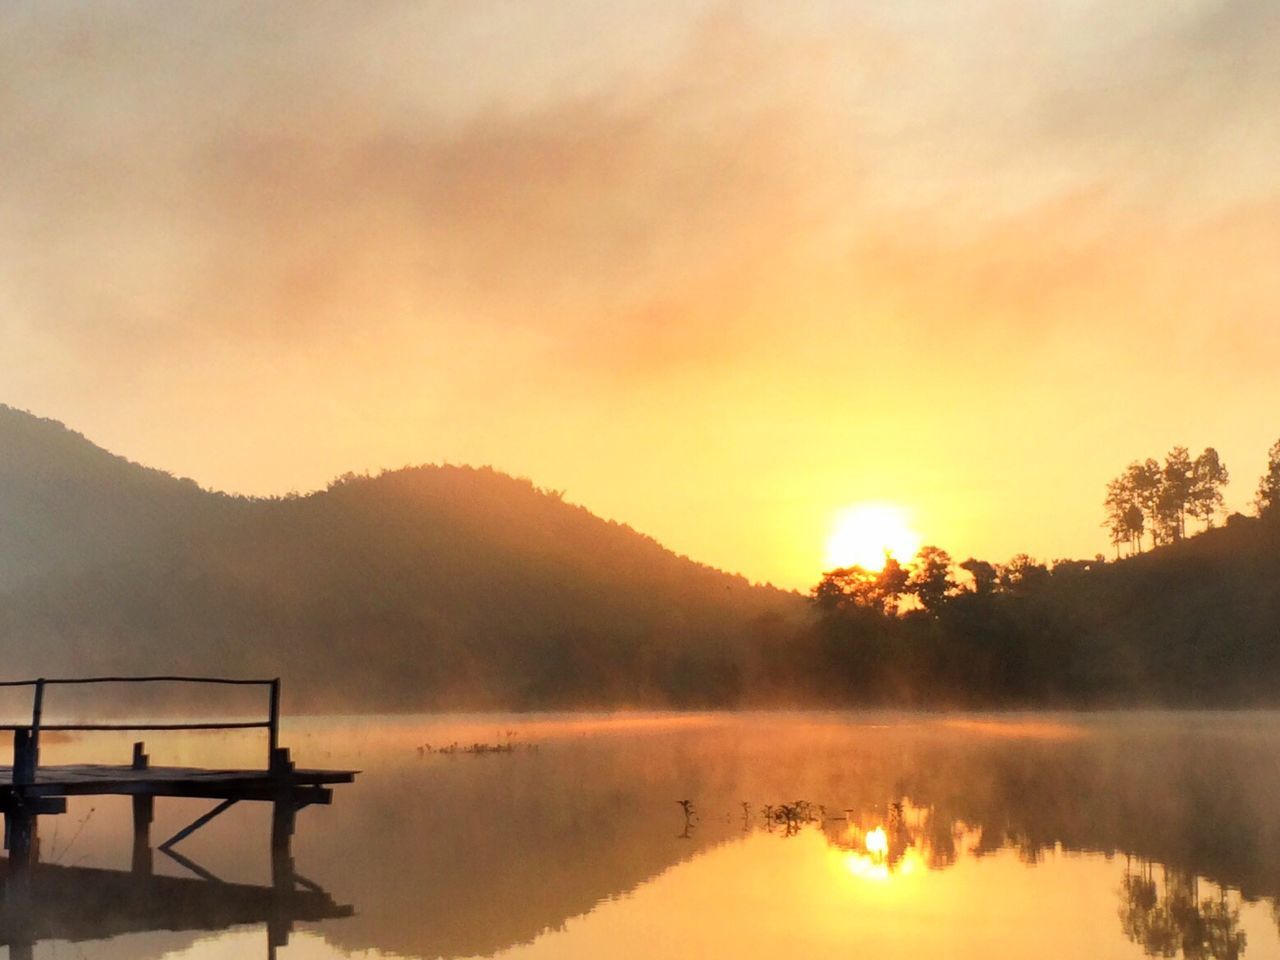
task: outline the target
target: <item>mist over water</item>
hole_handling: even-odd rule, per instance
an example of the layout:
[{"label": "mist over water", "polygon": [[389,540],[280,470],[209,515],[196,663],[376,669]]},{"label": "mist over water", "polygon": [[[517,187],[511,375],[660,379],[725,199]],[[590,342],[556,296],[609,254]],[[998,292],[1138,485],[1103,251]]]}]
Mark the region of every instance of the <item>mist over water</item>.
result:
[{"label": "mist over water", "polygon": [[[293,847],[296,869],[354,915],[296,924],[277,957],[845,956],[868,951],[883,956],[1280,957],[1274,902],[1280,894],[1280,828],[1272,815],[1280,780],[1280,713],[965,714],[841,713],[502,715],[290,720],[283,739],[301,765],[362,770],[354,786],[337,788],[333,805],[301,811]],[[267,927],[262,921],[215,924],[177,909],[163,929],[129,929],[104,914],[69,942],[54,935],[35,944],[34,957],[268,957]],[[128,798],[72,799],[67,815],[41,820],[41,861],[66,867],[128,870],[130,828]],[[181,853],[229,884],[269,885],[269,805],[243,803],[180,844]],[[185,733],[148,739],[153,764],[253,765],[260,751],[254,736]],[[113,734],[56,738],[45,746],[41,763],[115,761],[128,754],[127,738]],[[152,836],[160,841],[212,805],[210,801],[161,800]],[[191,876],[158,853],[157,873]],[[513,748],[476,755],[465,748],[476,743]]]}]

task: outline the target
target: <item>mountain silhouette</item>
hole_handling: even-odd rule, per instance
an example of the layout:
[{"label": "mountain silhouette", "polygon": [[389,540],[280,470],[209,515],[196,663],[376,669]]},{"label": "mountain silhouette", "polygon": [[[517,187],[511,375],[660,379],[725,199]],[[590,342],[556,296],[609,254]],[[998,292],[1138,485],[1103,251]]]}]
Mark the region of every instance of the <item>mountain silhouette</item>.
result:
[{"label": "mountain silhouette", "polygon": [[800,597],[698,564],[624,525],[606,521],[533,484],[486,467],[415,466],[371,476],[344,475],[323,491],[281,498],[250,498],[219,493],[111,454],[54,421],[0,406],[0,642],[11,674],[202,672],[288,676],[291,706],[323,709],[734,703],[746,683],[744,649],[762,635],[805,616]]}]

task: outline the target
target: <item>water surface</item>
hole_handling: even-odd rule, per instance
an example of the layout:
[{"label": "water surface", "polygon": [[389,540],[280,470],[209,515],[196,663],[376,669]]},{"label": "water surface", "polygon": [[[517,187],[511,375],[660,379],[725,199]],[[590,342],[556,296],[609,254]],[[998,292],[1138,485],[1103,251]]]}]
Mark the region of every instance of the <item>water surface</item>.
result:
[{"label": "water surface", "polygon": [[[87,905],[79,877],[94,869],[129,870],[131,806],[123,797],[71,802],[68,815],[41,820],[41,860],[68,868],[62,911],[76,918],[75,929],[49,927],[32,947],[32,956],[101,958],[348,957],[955,957],[1280,957],[1275,901],[1280,890],[1280,713],[1198,713],[955,715],[793,714],[551,716],[547,715],[293,719],[282,737],[302,765],[363,770],[355,785],[337,789],[333,806],[301,810],[293,850],[297,870],[351,915],[271,924],[254,915],[253,885],[270,904],[269,810],[242,803],[179,846],[184,856],[228,885],[220,908],[181,892],[155,910],[109,916],[109,899]],[[153,764],[260,764],[263,746],[248,734],[150,735]],[[42,762],[125,761],[129,742],[117,735],[84,735],[45,743]],[[159,841],[214,804],[206,801],[160,800],[152,836]],[[455,743],[513,744],[509,752],[473,754],[440,750]],[[192,877],[186,867],[157,854],[157,873]]]}]

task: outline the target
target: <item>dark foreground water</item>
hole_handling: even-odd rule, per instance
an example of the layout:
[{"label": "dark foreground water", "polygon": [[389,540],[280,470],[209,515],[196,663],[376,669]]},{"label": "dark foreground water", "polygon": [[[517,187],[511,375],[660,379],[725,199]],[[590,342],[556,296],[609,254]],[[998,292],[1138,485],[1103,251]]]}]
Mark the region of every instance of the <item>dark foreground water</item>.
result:
[{"label": "dark foreground water", "polygon": [[[362,769],[356,785],[337,789],[334,806],[302,810],[293,849],[297,872],[332,896],[334,919],[297,919],[271,906],[268,809],[242,803],[177,848],[224,886],[173,885],[140,906],[128,883],[93,868],[129,869],[131,809],[125,798],[73,803],[67,815],[41,821],[41,860],[58,865],[34,919],[32,956],[51,958],[220,958],[461,957],[545,958],[788,957],[1279,957],[1276,898],[1280,898],[1280,713],[977,715],[806,714],[434,717],[289,720],[283,739],[302,765]],[[249,735],[151,736],[152,762],[233,765],[260,762],[261,745]],[[127,759],[126,739],[98,735],[45,743],[43,762]],[[153,837],[162,840],[213,803],[160,800]],[[512,752],[476,755],[438,751],[452,742],[514,743]],[[191,878],[189,869],[157,853],[157,873]]]}]

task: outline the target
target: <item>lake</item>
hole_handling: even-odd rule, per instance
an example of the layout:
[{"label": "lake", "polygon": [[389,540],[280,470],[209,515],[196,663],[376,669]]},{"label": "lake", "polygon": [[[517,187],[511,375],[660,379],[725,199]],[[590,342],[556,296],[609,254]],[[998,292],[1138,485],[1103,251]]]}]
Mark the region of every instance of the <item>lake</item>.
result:
[{"label": "lake", "polygon": [[[175,884],[163,902],[110,915],[112,900],[87,896],[108,869],[129,869],[131,808],[124,797],[71,802],[67,815],[41,819],[41,860],[64,868],[42,908],[52,916],[29,955],[48,958],[361,958],[946,957],[1280,957],[1280,713],[1140,713],[978,715],[877,713],[535,715],[288,719],[281,739],[301,765],[360,769],[355,785],[336,788],[333,805],[301,810],[292,852],[298,874],[331,897],[332,919],[257,916],[270,900],[269,810],[265,804],[239,804],[179,845],[182,856],[226,885]],[[260,764],[263,744],[247,733],[147,735],[153,764]],[[127,762],[130,737],[97,734],[48,737],[42,762]],[[162,840],[214,805],[207,801],[160,800],[152,838]],[[193,878],[189,868],[157,852],[156,873]],[[511,748],[475,755],[461,748],[477,742]]]}]

